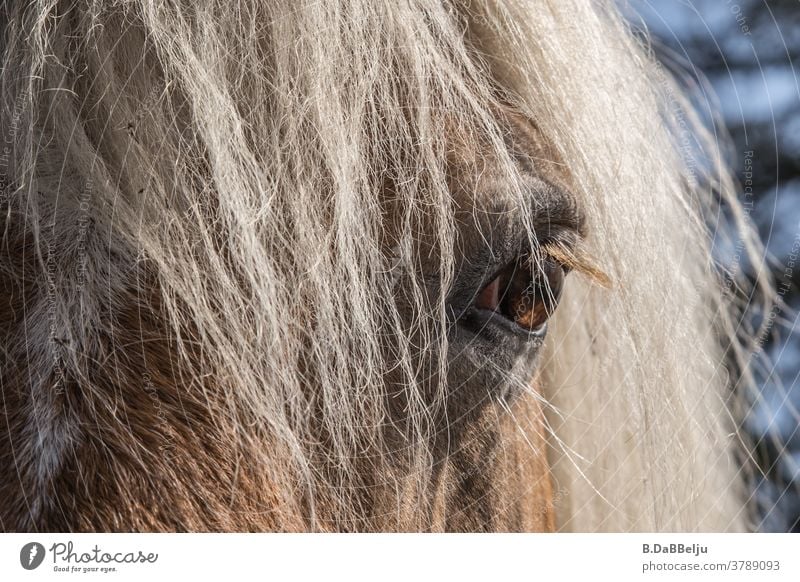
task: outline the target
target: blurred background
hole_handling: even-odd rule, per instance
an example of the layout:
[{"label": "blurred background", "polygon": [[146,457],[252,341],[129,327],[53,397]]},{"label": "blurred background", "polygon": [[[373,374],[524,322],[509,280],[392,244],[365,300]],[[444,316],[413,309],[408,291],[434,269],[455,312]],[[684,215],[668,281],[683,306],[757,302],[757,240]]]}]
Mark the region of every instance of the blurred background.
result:
[{"label": "blurred background", "polygon": [[[756,225],[771,257],[769,265],[786,308],[773,313],[775,320],[762,346],[771,363],[758,372],[761,392],[746,417],[745,425],[756,445],[756,458],[761,471],[753,477],[752,490],[759,506],[761,531],[800,532],[800,339],[797,313],[800,309],[800,117],[800,67],[800,11],[800,0],[628,0],[622,8],[636,28],[647,29],[656,39],[653,49],[666,68],[674,71],[675,65],[689,73],[688,83],[695,83],[701,111],[719,110],[720,122],[733,140],[727,157],[741,184],[745,210]],[[718,244],[718,259],[725,265],[737,260],[731,244]],[[747,274],[747,263],[737,267]]]}]

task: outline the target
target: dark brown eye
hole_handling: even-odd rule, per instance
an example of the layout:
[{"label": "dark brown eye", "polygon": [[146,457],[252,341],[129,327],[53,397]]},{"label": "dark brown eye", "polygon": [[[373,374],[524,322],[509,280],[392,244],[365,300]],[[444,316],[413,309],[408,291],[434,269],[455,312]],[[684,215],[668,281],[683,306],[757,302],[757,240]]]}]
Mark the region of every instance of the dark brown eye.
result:
[{"label": "dark brown eye", "polygon": [[522,328],[532,332],[540,330],[555,310],[562,290],[565,270],[556,260],[548,256],[538,263],[534,263],[529,255],[523,255],[507,266],[481,291],[474,304],[477,308],[490,310],[498,313]]}]

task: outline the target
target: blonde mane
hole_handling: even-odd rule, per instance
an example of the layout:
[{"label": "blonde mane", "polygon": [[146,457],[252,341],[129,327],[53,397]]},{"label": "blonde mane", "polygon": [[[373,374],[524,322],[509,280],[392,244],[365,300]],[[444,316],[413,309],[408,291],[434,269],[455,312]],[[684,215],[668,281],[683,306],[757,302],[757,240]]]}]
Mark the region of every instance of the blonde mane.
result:
[{"label": "blonde mane", "polygon": [[[118,427],[98,423],[97,432],[125,431],[127,419],[115,417],[116,396],[127,390],[162,401],[161,382],[127,355],[133,343],[166,342],[173,357],[178,392],[197,405],[188,414],[211,419],[215,436],[202,446],[234,467],[249,464],[272,490],[274,529],[438,529],[418,508],[436,502],[430,491],[431,440],[447,395],[443,385],[425,388],[422,377],[445,377],[445,293],[454,271],[455,217],[447,163],[452,154],[451,127],[459,127],[463,147],[489,150],[506,176],[517,175],[495,111],[509,107],[529,120],[546,140],[564,174],[587,216],[587,250],[599,269],[594,276],[571,276],[537,368],[541,397],[530,387],[526,398],[544,405],[557,530],[585,531],[743,530],[750,526],[741,471],[739,423],[727,361],[747,370],[748,354],[735,310],[711,257],[711,229],[722,206],[733,210],[734,228],[753,258],[759,248],[736,203],[734,185],[708,132],[698,126],[681,91],[612,7],[585,0],[426,2],[411,0],[248,1],[53,0],[6,4],[2,76],[2,134],[5,140],[1,271],[15,301],[34,288],[41,291],[3,321],[3,384],[31,395],[21,422],[36,433],[2,458],[28,484],[25,528],[55,511],[52,497],[68,453],[85,441],[87,428],[70,410],[119,421]],[[387,402],[400,385],[407,422],[394,428],[406,473],[398,474],[388,461]],[[174,435],[153,449],[108,449],[147,474],[156,450],[162,461],[193,436]],[[437,256],[440,293],[430,299],[417,263],[421,230]],[[700,135],[706,158],[688,171],[678,137],[687,120]],[[419,315],[410,329],[399,313],[398,295]],[[364,490],[381,491],[366,518]],[[518,417],[520,442],[537,429]],[[153,337],[127,337],[151,321]],[[601,269],[610,285],[595,284]],[[529,383],[524,370],[512,381]],[[745,372],[739,390],[752,384]]]}]

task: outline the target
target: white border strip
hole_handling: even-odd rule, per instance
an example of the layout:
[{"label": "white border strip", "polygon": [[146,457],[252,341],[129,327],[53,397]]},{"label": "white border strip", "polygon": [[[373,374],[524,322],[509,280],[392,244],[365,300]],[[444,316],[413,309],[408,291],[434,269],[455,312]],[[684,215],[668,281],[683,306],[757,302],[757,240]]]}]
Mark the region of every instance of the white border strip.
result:
[{"label": "white border strip", "polygon": [[0,580],[184,580],[188,579],[238,581],[243,579],[349,581],[482,580],[705,580],[800,581],[800,537],[787,534],[449,534],[6,534],[0,536]]}]

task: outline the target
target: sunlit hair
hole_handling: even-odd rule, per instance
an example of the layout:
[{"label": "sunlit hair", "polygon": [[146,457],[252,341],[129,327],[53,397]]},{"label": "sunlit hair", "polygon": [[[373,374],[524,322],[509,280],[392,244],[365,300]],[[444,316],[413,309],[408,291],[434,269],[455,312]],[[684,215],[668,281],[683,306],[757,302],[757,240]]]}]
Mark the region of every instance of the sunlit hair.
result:
[{"label": "sunlit hair", "polygon": [[[33,479],[31,521],[47,508],[49,487],[64,452],[81,439],[81,425],[59,415],[54,383],[65,377],[92,406],[110,406],[98,384],[137,391],[148,379],[118,360],[119,309],[135,304],[165,319],[183,393],[214,394],[210,418],[229,428],[247,460],[277,486],[274,522],[276,529],[437,529],[413,509],[428,502],[434,412],[443,406],[446,387],[425,388],[420,379],[445,370],[444,294],[453,275],[454,218],[447,166],[454,126],[464,147],[491,151],[502,173],[517,175],[495,112],[510,107],[525,116],[548,141],[587,217],[586,256],[561,257],[575,268],[553,323],[537,372],[546,411],[558,530],[738,530],[748,527],[732,381],[748,362],[746,347],[737,337],[738,317],[712,259],[710,230],[723,206],[749,254],[757,250],[712,139],[698,127],[704,158],[688,171],[678,123],[696,125],[679,90],[612,8],[581,0],[437,2],[380,0],[156,1],[54,1],[6,3],[2,82],[2,132],[10,152],[5,162],[3,259],[16,236],[28,237],[26,283],[41,289],[3,357],[27,362],[39,438],[16,450]],[[396,474],[386,460],[387,395],[401,385],[407,423],[397,428],[405,440],[406,474]],[[421,230],[437,252],[442,294],[430,299],[417,265]],[[360,490],[384,484],[381,519],[367,517]],[[418,315],[410,329],[396,305],[399,293]],[[148,452],[127,451],[146,470]],[[531,370],[515,373],[514,382],[528,382]]]}]

